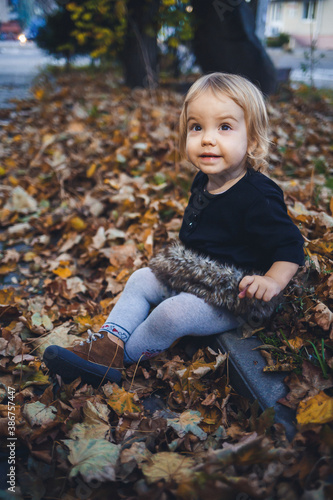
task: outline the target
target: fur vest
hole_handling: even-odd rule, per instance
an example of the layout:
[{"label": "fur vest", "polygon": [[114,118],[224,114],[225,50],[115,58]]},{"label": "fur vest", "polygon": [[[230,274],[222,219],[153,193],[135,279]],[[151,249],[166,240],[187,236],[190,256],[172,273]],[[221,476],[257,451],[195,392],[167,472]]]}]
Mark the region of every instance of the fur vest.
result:
[{"label": "fur vest", "polygon": [[238,298],[239,290],[239,283],[245,275],[264,274],[260,272],[248,272],[232,265],[222,264],[212,258],[204,256],[191,249],[187,249],[181,244],[176,242],[165,248],[149,261],[149,266],[160,281],[177,293],[186,292],[193,294],[203,299],[208,303],[217,307],[224,307],[236,315],[240,315],[249,323],[260,325],[264,319],[270,316],[282,299],[282,293],[268,302],[256,299],[250,299],[246,297],[242,299]]}]

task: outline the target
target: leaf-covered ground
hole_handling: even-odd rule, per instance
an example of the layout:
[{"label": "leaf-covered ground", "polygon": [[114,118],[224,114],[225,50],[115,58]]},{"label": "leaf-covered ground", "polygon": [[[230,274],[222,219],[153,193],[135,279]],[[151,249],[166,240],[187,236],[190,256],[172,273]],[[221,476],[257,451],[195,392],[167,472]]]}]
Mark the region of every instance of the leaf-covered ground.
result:
[{"label": "leaf-covered ground", "polygon": [[[43,79],[36,85],[33,100],[17,102],[16,111],[0,111],[1,124],[0,165],[1,186],[0,213],[1,283],[0,295],[1,337],[0,425],[3,455],[7,454],[6,439],[14,411],[16,428],[16,495],[8,498],[59,499],[194,499],[217,498],[241,500],[260,499],[312,500],[332,498],[333,402],[333,216],[332,112],[327,100],[287,89],[269,102],[273,143],[269,173],[283,188],[291,217],[299,226],[306,242],[306,267],[286,292],[286,303],[274,316],[268,326],[254,333],[261,338],[268,371],[284,370],[290,391],[282,403],[297,410],[298,433],[290,444],[281,425],[275,423],[271,409],[260,415],[257,406],[234,392],[228,381],[227,356],[203,347],[190,357],[185,338],[161,356],[127,368],[121,388],[109,383],[97,390],[77,380],[68,386],[49,374],[40,357],[48,344],[66,345],[86,336],[88,327],[97,332],[116,301],[132,271],[146,265],[153,253],[178,234],[194,170],[185,162],[180,162],[177,153],[177,123],[183,96],[165,89],[152,94],[145,90],[130,91],[118,85],[111,74],[90,76],[81,72],[53,79]],[[15,388],[15,413],[11,404],[12,392]]]}]

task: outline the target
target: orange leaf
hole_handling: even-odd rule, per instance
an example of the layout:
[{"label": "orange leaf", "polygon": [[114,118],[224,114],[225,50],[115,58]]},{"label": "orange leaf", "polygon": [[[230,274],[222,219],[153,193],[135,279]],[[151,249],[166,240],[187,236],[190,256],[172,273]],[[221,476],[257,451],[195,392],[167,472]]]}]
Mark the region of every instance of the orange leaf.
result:
[{"label": "orange leaf", "polygon": [[[296,350],[301,348],[304,344],[304,340],[301,338],[296,336],[296,337],[292,339],[288,339],[288,341],[292,348]],[[284,342],[287,346],[287,342],[284,341]]]},{"label": "orange leaf", "polygon": [[65,279],[71,276],[72,275],[72,271],[69,268],[65,267],[60,267],[52,271],[55,275],[56,274],[62,278]]},{"label": "orange leaf", "polygon": [[137,403],[139,400],[137,394],[128,392],[124,388],[120,388],[113,383],[113,392],[106,403],[119,415],[128,414],[133,414],[141,411],[140,405],[139,407]]}]

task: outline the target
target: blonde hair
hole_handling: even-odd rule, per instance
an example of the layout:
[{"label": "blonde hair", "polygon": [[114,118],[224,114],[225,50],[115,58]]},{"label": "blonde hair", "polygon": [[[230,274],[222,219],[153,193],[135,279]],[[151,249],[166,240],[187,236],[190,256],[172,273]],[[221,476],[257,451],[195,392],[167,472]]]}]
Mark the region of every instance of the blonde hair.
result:
[{"label": "blonde hair", "polygon": [[263,95],[257,87],[245,78],[238,75],[217,72],[200,77],[190,88],[185,98],[181,112],[179,130],[180,135],[179,140],[180,151],[182,158],[186,157],[187,121],[187,112],[188,104],[195,99],[202,93],[208,90],[212,91],[217,98],[222,94],[232,99],[235,103],[241,107],[244,113],[247,129],[248,139],[253,145],[253,149],[248,154],[248,162],[254,170],[262,171],[267,168],[267,163],[266,159],[270,142],[268,136],[268,117]]}]

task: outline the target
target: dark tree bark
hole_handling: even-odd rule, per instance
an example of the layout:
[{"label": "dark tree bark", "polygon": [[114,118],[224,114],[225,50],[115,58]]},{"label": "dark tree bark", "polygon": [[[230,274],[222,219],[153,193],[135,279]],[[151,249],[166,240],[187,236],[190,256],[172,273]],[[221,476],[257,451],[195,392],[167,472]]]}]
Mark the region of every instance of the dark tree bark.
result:
[{"label": "dark tree bark", "polygon": [[275,67],[255,33],[255,23],[253,11],[249,5],[243,0],[193,0],[193,13],[195,17],[195,29],[193,47],[197,61],[205,73],[218,71],[239,74],[246,77],[261,88],[264,94],[271,94],[276,90],[277,78]]},{"label": "dark tree bark", "polygon": [[157,33],[159,28],[158,19],[158,13],[161,0],[129,0],[127,5],[128,7],[128,29],[122,56],[125,78],[125,83],[132,88],[137,86],[153,88],[157,82],[158,49],[157,44]]}]

